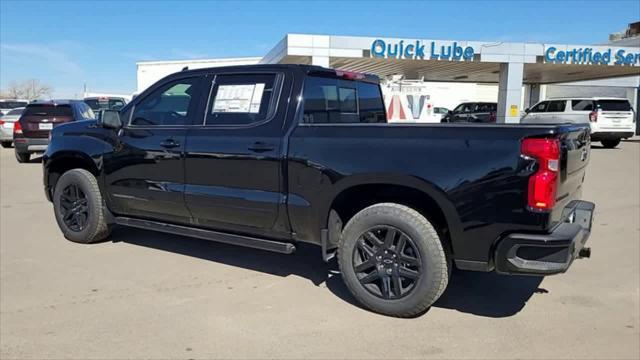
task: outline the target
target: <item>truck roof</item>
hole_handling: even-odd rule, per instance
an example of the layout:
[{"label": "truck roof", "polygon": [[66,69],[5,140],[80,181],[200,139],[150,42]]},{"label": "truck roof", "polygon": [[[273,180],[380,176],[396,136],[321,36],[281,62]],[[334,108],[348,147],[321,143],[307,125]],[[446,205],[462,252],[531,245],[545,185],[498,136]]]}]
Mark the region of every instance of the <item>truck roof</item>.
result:
[{"label": "truck roof", "polygon": [[198,74],[212,72],[227,72],[240,71],[244,72],[248,70],[260,70],[264,71],[273,70],[290,70],[292,69],[304,72],[308,74],[312,74],[342,77],[351,80],[358,80],[379,83],[380,79],[377,75],[346,70],[327,68],[315,65],[293,64],[256,64],[254,65],[244,65],[217,67],[200,68],[191,70],[186,68],[181,72],[176,73],[168,76],[187,73],[192,74]]}]

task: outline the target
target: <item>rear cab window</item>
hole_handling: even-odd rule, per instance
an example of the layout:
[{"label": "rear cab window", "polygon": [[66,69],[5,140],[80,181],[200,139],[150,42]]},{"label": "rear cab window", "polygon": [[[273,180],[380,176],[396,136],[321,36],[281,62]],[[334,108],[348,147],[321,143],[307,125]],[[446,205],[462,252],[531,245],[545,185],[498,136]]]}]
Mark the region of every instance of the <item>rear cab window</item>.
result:
[{"label": "rear cab window", "polygon": [[308,76],[305,81],[303,94],[304,102],[303,122],[312,124],[335,123],[351,124],[360,123],[386,123],[386,115],[382,95],[378,84],[361,81],[346,80],[328,77]]}]

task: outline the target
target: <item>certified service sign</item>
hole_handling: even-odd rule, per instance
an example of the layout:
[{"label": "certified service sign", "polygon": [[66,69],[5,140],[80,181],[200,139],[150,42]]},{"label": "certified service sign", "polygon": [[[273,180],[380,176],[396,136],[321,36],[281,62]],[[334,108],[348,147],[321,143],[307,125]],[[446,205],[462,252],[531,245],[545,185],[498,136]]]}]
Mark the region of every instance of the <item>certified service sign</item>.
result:
[{"label": "certified service sign", "polygon": [[598,51],[598,50],[590,47],[569,49],[565,50],[560,50],[553,46],[550,46],[545,49],[544,58],[545,62],[554,63],[573,64],[604,65],[617,65],[640,66],[640,52],[629,52],[624,49],[615,49],[610,48]]}]

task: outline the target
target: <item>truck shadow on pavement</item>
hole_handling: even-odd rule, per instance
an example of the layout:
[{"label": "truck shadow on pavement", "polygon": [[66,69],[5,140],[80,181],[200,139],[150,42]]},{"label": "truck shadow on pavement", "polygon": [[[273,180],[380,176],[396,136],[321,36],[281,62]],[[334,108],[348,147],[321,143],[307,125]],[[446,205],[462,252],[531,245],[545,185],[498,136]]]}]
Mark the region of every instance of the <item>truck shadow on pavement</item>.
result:
[{"label": "truck shadow on pavement", "polygon": [[[292,256],[219,243],[198,239],[131,228],[116,227],[111,236],[112,242],[124,242],[130,244],[179,254],[283,277],[293,275],[308,279],[316,286],[324,285],[334,294],[344,301],[361,308],[343,283],[335,259],[327,263],[322,261],[319,247],[305,244],[298,245],[296,253]],[[499,318],[512,316],[519,312],[534,293],[547,293],[539,287],[543,277],[503,276],[492,273],[483,273],[460,271],[454,271],[446,291],[434,306],[487,317]]]}]

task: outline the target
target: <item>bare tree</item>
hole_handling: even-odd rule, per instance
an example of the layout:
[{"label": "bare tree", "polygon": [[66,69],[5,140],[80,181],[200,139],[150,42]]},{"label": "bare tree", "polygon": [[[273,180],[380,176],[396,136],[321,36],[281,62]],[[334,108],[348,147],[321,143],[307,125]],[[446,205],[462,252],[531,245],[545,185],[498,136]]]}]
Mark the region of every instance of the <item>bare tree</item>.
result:
[{"label": "bare tree", "polygon": [[2,91],[3,97],[17,99],[24,99],[31,100],[36,99],[44,95],[50,95],[53,90],[51,86],[42,83],[36,79],[28,79],[30,80],[23,81],[19,83],[12,81],[9,85],[6,90]]}]

